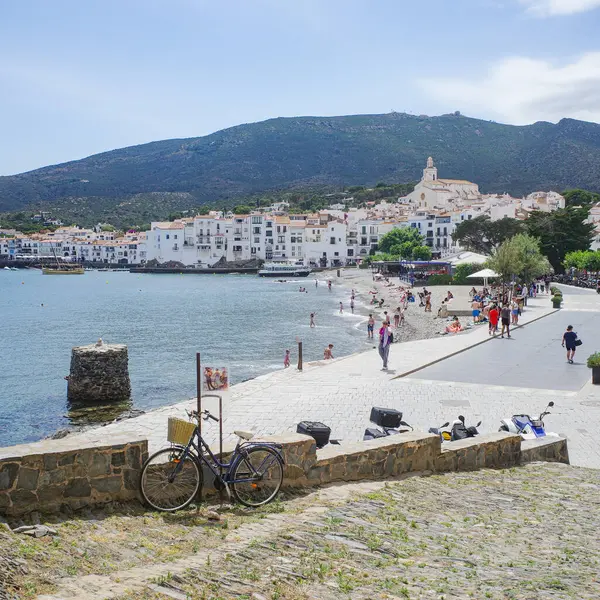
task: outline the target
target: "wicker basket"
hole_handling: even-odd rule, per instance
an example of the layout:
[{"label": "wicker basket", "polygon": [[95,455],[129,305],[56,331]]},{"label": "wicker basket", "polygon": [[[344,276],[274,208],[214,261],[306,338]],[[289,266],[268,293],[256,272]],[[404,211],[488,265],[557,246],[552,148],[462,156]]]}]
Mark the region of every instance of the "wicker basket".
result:
[{"label": "wicker basket", "polygon": [[168,417],[168,433],[167,438],[169,442],[186,446],[193,434],[196,426],[194,423],[173,417]]}]

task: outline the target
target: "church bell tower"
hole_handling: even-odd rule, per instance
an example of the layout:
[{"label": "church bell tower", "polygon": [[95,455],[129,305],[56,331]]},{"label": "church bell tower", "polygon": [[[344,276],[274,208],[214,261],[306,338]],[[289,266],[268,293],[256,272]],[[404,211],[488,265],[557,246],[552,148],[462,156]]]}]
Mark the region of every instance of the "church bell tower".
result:
[{"label": "church bell tower", "polygon": [[423,177],[422,181],[436,181],[438,178],[438,174],[437,169],[434,165],[433,157],[429,157],[427,161],[427,166],[423,172]]}]

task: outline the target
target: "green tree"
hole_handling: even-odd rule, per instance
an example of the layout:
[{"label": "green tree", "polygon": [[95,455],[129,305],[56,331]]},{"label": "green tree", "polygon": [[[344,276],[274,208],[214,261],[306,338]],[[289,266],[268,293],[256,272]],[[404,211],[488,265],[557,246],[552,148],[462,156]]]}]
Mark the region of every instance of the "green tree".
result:
[{"label": "green tree", "polygon": [[486,267],[490,268],[498,274],[503,283],[511,282],[515,276],[519,273],[522,267],[521,257],[516,246],[507,239],[500,247],[496,249],[486,263]]},{"label": "green tree", "polygon": [[490,254],[494,249],[499,247],[504,241],[524,231],[524,226],[521,221],[507,217],[493,222],[488,215],[482,215],[472,219],[463,221],[457,225],[452,236],[453,240],[460,244],[462,247],[472,251],[484,254]]},{"label": "green tree", "polygon": [[579,270],[583,270],[587,268],[588,257],[589,251],[584,251],[578,250],[576,251],[572,251],[567,253],[563,262],[564,267],[569,269],[572,268]]},{"label": "green tree", "polygon": [[411,258],[414,260],[426,261],[430,261],[432,258],[432,252],[430,248],[425,245],[420,246],[415,246],[412,250],[412,254]]},{"label": "green tree", "polygon": [[528,233],[539,240],[542,253],[547,256],[551,264],[556,271],[563,271],[563,262],[567,253],[578,250],[588,250],[593,240],[595,225],[586,222],[589,212],[588,208],[567,207],[550,213],[539,211],[532,213],[525,223]]},{"label": "green tree", "polygon": [[458,265],[454,268],[453,281],[456,285],[465,285],[469,283],[468,276],[479,271],[483,268],[481,264],[477,263],[466,263]]},{"label": "green tree", "polygon": [[[409,246],[410,250],[409,255],[403,257],[410,258],[414,247],[423,245],[423,238],[415,228],[403,227],[405,228],[395,228],[380,238],[378,245],[378,249],[383,253],[402,255],[407,255]],[[408,244],[405,246],[402,244]]]},{"label": "green tree", "polygon": [[235,207],[234,206],[233,213],[236,215],[246,215],[252,212],[253,208],[247,205],[239,205]]},{"label": "green tree", "polygon": [[505,242],[496,250],[486,264],[500,275],[502,282],[507,283],[516,278],[525,283],[529,283],[535,279],[551,271],[551,266],[547,258],[540,251],[539,241],[526,234],[518,234]]},{"label": "green tree", "polygon": [[566,206],[590,206],[596,203],[600,202],[600,194],[581,189],[566,190],[562,195],[565,196]]}]

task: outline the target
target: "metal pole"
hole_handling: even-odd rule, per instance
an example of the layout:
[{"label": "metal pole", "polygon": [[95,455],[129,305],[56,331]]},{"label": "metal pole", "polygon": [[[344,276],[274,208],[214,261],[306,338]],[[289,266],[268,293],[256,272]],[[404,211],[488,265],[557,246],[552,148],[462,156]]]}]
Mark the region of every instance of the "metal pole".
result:
[{"label": "metal pole", "polygon": [[302,341],[298,341],[298,370],[301,371],[303,370],[303,362],[302,345]]},{"label": "metal pole", "polygon": [[198,423],[198,430],[201,435],[201,425],[202,421],[201,416],[202,409],[201,388],[201,361],[200,354],[198,351],[196,354],[196,373],[197,395],[197,401]]},{"label": "metal pole", "polygon": [[[222,397],[223,396],[219,395],[219,457],[219,462],[222,463],[223,461],[223,424]],[[223,506],[223,486],[219,485],[219,491],[220,505]],[[222,480],[223,474],[223,470],[222,466],[219,466],[219,472]]]}]

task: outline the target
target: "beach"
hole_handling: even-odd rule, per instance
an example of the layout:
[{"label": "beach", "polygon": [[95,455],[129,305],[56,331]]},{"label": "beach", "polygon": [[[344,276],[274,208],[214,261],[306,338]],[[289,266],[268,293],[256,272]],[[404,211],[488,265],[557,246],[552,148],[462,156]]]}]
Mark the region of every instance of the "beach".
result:
[{"label": "beach", "polygon": [[[366,322],[370,313],[376,320],[376,328],[380,327],[387,311],[393,327],[393,317],[395,310],[401,303],[402,291],[397,287],[410,288],[409,284],[394,277],[389,278],[389,283],[384,280],[375,280],[371,269],[346,268],[340,270],[340,278],[335,270],[318,274],[319,285],[326,285],[330,279],[334,288],[343,288],[347,294],[347,298],[344,302],[344,311],[350,311],[350,301],[352,288],[355,292],[355,313],[365,317],[361,325],[366,332]],[[424,307],[419,305],[418,293],[422,288],[412,287],[416,302],[408,304],[405,314],[404,324],[394,331],[394,343],[434,338],[445,335],[444,331],[453,313],[453,308],[464,308],[470,306],[468,293],[472,286],[435,286],[427,288],[431,295],[432,312],[425,312]],[[437,318],[437,312],[450,289],[455,298],[448,303],[448,319]],[[461,316],[459,319],[465,330],[457,335],[462,335],[479,328],[472,325],[472,317]],[[376,297],[385,301],[382,307],[371,305],[372,291],[377,292]]]}]

